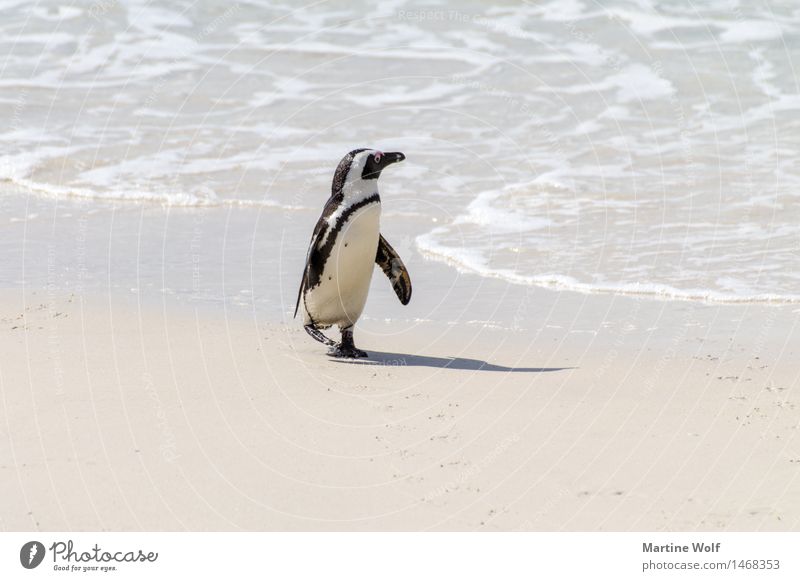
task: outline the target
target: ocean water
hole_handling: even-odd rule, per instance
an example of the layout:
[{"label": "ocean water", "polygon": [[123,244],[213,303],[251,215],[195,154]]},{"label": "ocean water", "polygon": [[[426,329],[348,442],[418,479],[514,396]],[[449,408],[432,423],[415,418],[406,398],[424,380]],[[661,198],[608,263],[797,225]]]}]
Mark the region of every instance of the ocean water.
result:
[{"label": "ocean water", "polygon": [[[800,5],[792,1],[707,0],[695,2],[554,0],[550,2],[425,2],[398,1],[316,3],[100,0],[81,3],[0,1],[0,203],[6,258],[20,249],[8,240],[58,230],[107,232],[112,219],[132,236],[173,229],[148,252],[138,252],[121,287],[138,287],[149,268],[154,274],[149,286],[168,292],[198,290],[187,281],[166,281],[164,256],[189,267],[198,251],[198,221],[206,233],[219,223],[219,268],[229,277],[252,280],[291,249],[301,258],[311,227],[328,194],[333,170],[344,152],[363,146],[404,151],[408,160],[382,176],[385,217],[401,247],[451,268],[513,283],[582,292],[630,293],[665,299],[783,303],[800,301],[800,56]],[[256,254],[258,228],[230,228],[233,212],[262,217],[274,237]],[[31,267],[5,275],[4,284],[25,282]]]}]

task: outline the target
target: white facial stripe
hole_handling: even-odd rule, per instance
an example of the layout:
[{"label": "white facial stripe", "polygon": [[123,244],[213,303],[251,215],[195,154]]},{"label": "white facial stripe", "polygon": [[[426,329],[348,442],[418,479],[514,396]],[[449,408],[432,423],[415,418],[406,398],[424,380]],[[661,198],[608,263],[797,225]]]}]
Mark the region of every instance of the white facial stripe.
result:
[{"label": "white facial stripe", "polygon": [[373,194],[378,192],[377,180],[363,180],[361,177],[366,163],[369,156],[378,153],[376,150],[368,149],[356,155],[352,162],[342,190],[345,197],[345,204],[350,205]]},{"label": "white facial stripe", "polygon": [[355,156],[352,163],[351,162],[350,170],[347,177],[346,182],[356,179],[360,179],[365,165],[368,158],[375,150],[366,150],[360,153]]}]

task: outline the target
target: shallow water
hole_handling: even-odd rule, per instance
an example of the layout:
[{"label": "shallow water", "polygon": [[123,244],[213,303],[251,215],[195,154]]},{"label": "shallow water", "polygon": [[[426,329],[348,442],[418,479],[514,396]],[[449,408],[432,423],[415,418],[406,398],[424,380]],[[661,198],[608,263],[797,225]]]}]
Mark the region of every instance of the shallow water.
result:
[{"label": "shallow water", "polygon": [[[790,2],[580,2],[461,4],[458,10],[432,4],[423,10],[411,2],[319,3],[298,10],[292,3],[241,2],[235,3],[100,0],[81,8],[55,2],[3,2],[0,41],[4,61],[0,67],[0,186],[8,236],[23,236],[19,223],[68,220],[92,207],[101,215],[86,227],[106,230],[115,211],[136,212],[143,229],[157,229],[163,214],[139,206],[168,206],[173,240],[191,240],[197,229],[192,217],[197,206],[222,210],[207,214],[226,243],[225,276],[241,280],[282,260],[278,248],[253,254],[255,230],[227,231],[225,208],[243,207],[287,224],[280,238],[293,248],[302,248],[329,190],[332,172],[341,155],[359,145],[406,152],[407,160],[381,177],[386,226],[402,245],[466,271],[511,282],[590,292],[625,292],[669,298],[733,301],[800,301],[800,170],[800,95],[795,68],[800,52],[800,9]],[[167,252],[138,255],[135,271],[140,277],[192,259],[190,247],[173,241]],[[80,203],[81,211],[31,212],[26,198]],[[169,292],[184,292],[193,285],[175,280]],[[5,275],[7,285],[22,280],[17,272]],[[18,244],[5,243],[6,252],[17,252]]]}]

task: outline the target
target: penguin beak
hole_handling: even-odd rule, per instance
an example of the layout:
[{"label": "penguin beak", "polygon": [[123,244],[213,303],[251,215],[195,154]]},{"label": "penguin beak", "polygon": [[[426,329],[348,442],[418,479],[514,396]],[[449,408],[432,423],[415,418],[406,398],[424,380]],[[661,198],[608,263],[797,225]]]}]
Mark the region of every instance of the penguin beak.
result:
[{"label": "penguin beak", "polygon": [[374,155],[370,155],[367,162],[364,167],[361,177],[363,179],[378,179],[383,169],[390,165],[405,160],[404,154],[400,152],[395,152],[379,153],[379,152]]},{"label": "penguin beak", "polygon": [[405,155],[400,152],[388,152],[384,153],[381,166],[385,167],[394,163],[401,162],[405,160]]}]

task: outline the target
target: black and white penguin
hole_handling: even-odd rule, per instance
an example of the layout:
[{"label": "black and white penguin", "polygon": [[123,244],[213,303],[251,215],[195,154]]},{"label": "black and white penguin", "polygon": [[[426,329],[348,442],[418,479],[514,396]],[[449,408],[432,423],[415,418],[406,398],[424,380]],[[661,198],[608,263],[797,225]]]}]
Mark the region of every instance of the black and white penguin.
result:
[{"label": "black and white penguin", "polygon": [[[367,353],[356,348],[353,339],[353,327],[364,310],[374,266],[377,263],[390,280],[401,303],[405,305],[410,301],[412,289],[409,275],[401,259],[380,233],[380,219],[381,205],[377,182],[383,169],[392,164],[404,160],[405,156],[400,152],[385,153],[370,149],[356,149],[347,154],[339,163],[333,178],[331,196],[328,200],[314,230],[308,251],[295,311],[295,318],[301,305],[305,330],[316,340],[333,348],[329,355],[348,358],[367,357]],[[341,332],[341,343],[337,344],[320,331],[337,324]]]}]

